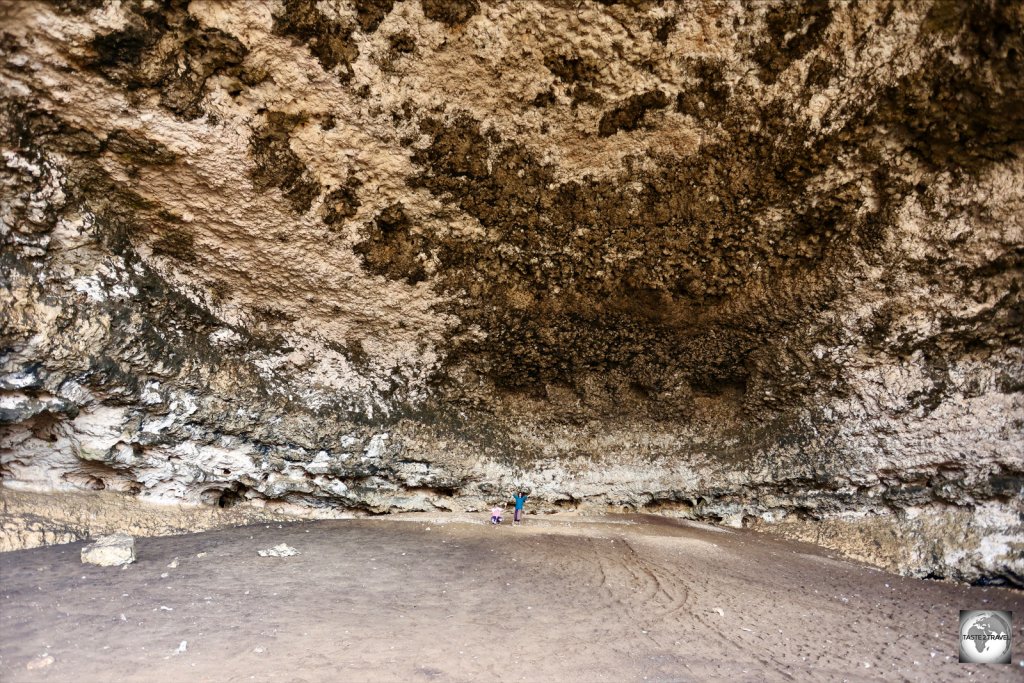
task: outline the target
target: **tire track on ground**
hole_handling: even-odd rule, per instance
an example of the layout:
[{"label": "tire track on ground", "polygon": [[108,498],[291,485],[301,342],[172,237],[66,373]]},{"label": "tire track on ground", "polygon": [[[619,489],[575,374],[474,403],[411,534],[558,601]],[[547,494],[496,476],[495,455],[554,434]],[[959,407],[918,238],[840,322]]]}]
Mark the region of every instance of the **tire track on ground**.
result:
[{"label": "tire track on ground", "polygon": [[[744,639],[734,623],[731,628],[721,619],[708,618],[709,610],[697,604],[695,596],[700,595],[706,596],[713,593],[707,580],[698,585],[698,581],[674,568],[667,562],[657,562],[654,558],[660,549],[656,547],[638,548],[628,541],[623,541],[630,549],[629,559],[647,573],[669,599],[669,604],[663,611],[651,613],[648,631],[652,631],[655,624],[659,624],[670,629],[674,626],[680,632],[697,630],[705,632],[701,637],[725,644],[739,654],[749,657],[752,651],[755,660],[765,668],[786,679],[793,680],[793,676],[785,670],[786,664],[777,657],[740,644]],[[670,649],[675,643],[671,644],[657,642],[662,646]],[[695,621],[697,629],[693,628]]]}]

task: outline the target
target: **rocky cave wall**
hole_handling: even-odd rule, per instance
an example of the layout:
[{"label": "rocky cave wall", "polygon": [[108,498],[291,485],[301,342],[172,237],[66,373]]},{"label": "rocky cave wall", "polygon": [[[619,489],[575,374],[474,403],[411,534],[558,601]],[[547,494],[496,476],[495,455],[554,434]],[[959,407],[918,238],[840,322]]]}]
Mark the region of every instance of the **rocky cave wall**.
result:
[{"label": "rocky cave wall", "polygon": [[1024,257],[1024,11],[1018,3],[911,0],[781,2],[601,0],[299,0],[236,2],[213,0],[28,0],[0,4],[2,364],[0,383],[0,474],[8,491],[103,490],[146,500],[226,508],[237,504],[323,512],[480,509],[514,486],[530,487],[534,509],[628,508],[779,530],[909,574],[1021,584],[1024,573],[1024,309],[1021,292]]}]

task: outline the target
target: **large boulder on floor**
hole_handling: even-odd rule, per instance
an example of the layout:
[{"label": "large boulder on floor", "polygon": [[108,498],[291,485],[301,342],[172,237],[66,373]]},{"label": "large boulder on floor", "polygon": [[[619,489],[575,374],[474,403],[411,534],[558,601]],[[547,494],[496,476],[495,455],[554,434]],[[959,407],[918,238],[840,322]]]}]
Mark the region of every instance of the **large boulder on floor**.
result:
[{"label": "large boulder on floor", "polygon": [[120,566],[129,564],[135,561],[134,538],[127,534],[115,534],[101,537],[81,550],[81,562],[102,566]]}]

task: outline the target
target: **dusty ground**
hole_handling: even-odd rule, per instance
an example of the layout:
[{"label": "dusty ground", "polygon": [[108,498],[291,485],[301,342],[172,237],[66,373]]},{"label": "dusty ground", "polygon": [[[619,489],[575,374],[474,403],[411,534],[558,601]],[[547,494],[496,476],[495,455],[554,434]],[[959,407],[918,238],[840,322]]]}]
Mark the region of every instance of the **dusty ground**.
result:
[{"label": "dusty ground", "polygon": [[[419,515],[400,518],[330,521],[247,527],[182,536],[138,539],[138,561],[124,570],[80,565],[80,543],[0,554],[0,678],[4,681],[217,681],[488,681],[907,680],[1022,680],[1024,593],[906,579],[836,559],[812,547],[745,532],[686,525],[648,517],[528,517],[524,527],[489,527],[476,518]],[[958,609],[1007,609],[1016,612],[1014,662],[1008,666],[961,665],[955,660]],[[259,558],[256,551],[285,541],[302,554],[286,558]],[[47,667],[29,668],[46,653],[54,659]]]}]

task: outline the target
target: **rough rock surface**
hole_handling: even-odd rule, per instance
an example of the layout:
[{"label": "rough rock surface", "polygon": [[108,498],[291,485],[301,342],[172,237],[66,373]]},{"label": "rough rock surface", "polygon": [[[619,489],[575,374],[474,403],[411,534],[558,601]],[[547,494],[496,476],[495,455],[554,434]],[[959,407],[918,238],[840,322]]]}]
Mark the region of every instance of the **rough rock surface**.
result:
[{"label": "rough rock surface", "polygon": [[8,489],[117,491],[147,500],[226,507],[266,501],[329,511],[481,509],[513,484],[531,484],[538,508],[611,506],[781,529],[877,562],[885,544],[915,548],[897,568],[909,574],[1024,583],[1024,306],[1021,289],[1024,260],[1024,10],[1013,2],[932,0],[798,3],[341,0],[223,3],[216,0],[39,0],[0,6],[0,240],[2,347],[0,473]]},{"label": "rough rock surface", "polygon": [[81,559],[83,563],[101,566],[120,566],[130,564],[135,561],[135,542],[132,536],[120,533],[101,537],[81,549]]},{"label": "rough rock surface", "polygon": [[[316,518],[326,515],[319,508],[302,508],[281,502],[268,504],[263,501],[223,508],[197,504],[156,504],[144,498],[111,491],[65,491],[58,494],[0,487],[0,552],[77,541],[102,535],[125,533],[138,537],[184,534],[227,527],[250,525],[263,522],[293,521],[299,518]],[[332,513],[326,516],[335,517],[340,516]]]}]

